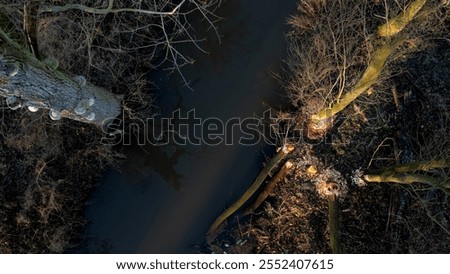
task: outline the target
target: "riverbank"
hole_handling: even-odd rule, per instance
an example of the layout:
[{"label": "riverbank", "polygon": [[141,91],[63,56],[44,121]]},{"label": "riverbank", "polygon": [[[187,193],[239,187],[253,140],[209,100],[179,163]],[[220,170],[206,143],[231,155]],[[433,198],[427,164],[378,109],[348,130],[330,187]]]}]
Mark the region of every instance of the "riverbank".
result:
[{"label": "riverbank", "polygon": [[[201,17],[213,21],[218,20],[212,15],[218,1],[203,3],[196,1],[183,1],[181,5],[168,1],[139,2],[126,0],[114,1],[112,9],[128,8],[127,12],[107,12],[110,8],[105,1],[87,1],[75,1],[79,6],[60,6],[62,1],[46,1],[46,5],[27,1],[0,1],[2,7],[0,24],[7,33],[39,58],[52,57],[59,70],[82,76],[88,81],[106,89],[123,98],[124,117],[145,118],[155,114],[154,95],[150,91],[153,85],[146,75],[163,63],[172,65],[165,67],[179,74],[180,68],[193,62],[188,56],[175,53],[174,45],[179,41],[192,42],[190,35],[202,35],[187,26],[192,17]],[[0,167],[0,253],[58,253],[67,252],[77,247],[86,237],[84,229],[88,221],[85,216],[85,208],[90,194],[99,184],[105,170],[119,168],[124,159],[120,146],[114,147],[100,142],[105,133],[99,128],[67,120],[51,121],[48,112],[41,110],[33,114],[23,109],[12,110],[6,105],[5,100],[1,100]],[[153,10],[157,14],[150,15],[145,12]]]},{"label": "riverbank", "polygon": [[[340,219],[340,251],[346,253],[448,253],[450,203],[447,195],[438,189],[421,184],[368,183],[363,180],[361,174],[369,170],[391,167],[401,163],[450,158],[450,148],[447,136],[450,130],[448,89],[449,91],[450,46],[448,42],[448,7],[431,0],[424,7],[425,15],[419,15],[405,31],[406,42],[393,53],[377,82],[361,96],[335,117],[323,140],[308,131],[308,118],[322,107],[329,106],[355,85],[382,40],[376,36],[379,25],[408,7],[411,1],[381,2],[352,1],[351,5],[344,1],[302,1],[298,7],[298,13],[290,19],[291,30],[287,35],[290,56],[286,61],[288,68],[284,79],[287,93],[295,110],[280,112],[278,117],[284,132],[284,140],[296,144],[299,148],[288,157],[293,166],[292,170],[280,181],[264,204],[254,211],[250,218],[240,218],[224,228],[210,247],[214,253],[331,253],[327,195],[323,191],[323,183],[334,182],[339,185]],[[415,174],[448,178],[448,167],[434,171],[415,171]]]}]

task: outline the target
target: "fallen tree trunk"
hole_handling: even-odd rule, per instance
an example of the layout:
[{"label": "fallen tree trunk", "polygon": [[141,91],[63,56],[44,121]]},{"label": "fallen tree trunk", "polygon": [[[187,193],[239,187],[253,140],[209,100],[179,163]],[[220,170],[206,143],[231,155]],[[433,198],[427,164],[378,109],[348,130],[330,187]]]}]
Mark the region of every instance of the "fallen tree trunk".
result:
[{"label": "fallen tree trunk", "polygon": [[31,53],[24,49],[8,37],[4,31],[0,29],[0,96],[5,97],[9,107],[14,110],[24,107],[33,112],[42,109],[48,109],[50,118],[54,120],[58,120],[64,117],[86,123],[93,124],[100,127],[105,126],[113,119],[119,115],[121,111],[121,100],[109,91],[86,82],[85,78],[81,76],[71,76],[56,69],[57,65],[43,62],[35,58]]},{"label": "fallen tree trunk", "polygon": [[285,164],[277,174],[277,175],[268,182],[265,188],[262,193],[261,193],[253,204],[245,211],[243,215],[248,215],[254,212],[274,191],[276,185],[282,180],[283,180],[287,173],[291,170],[294,165],[291,161],[287,161]]},{"label": "fallen tree trunk", "polygon": [[266,165],[259,174],[250,187],[246,190],[242,196],[223,212],[214,222],[210,227],[207,234],[210,241],[214,239],[216,232],[221,224],[230,216],[240,208],[258,189],[264,181],[264,180],[278,165],[287,155],[295,150],[295,146],[292,144],[285,144],[278,152]]}]

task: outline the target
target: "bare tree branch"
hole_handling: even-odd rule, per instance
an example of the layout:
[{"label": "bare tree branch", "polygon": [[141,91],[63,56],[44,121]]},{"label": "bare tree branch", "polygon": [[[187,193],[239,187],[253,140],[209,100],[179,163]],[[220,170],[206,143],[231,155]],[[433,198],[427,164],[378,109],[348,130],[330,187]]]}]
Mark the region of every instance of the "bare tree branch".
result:
[{"label": "bare tree branch", "polygon": [[109,0],[108,7],[106,8],[94,8],[79,4],[69,4],[62,6],[52,6],[44,5],[39,8],[39,13],[54,13],[63,12],[71,10],[79,10],[90,13],[95,14],[107,14],[112,13],[131,12],[147,14],[152,15],[160,15],[162,16],[175,15],[186,1],[187,0],[183,0],[171,11],[167,12],[146,10],[130,8],[121,8],[115,9],[113,8],[114,0]]}]

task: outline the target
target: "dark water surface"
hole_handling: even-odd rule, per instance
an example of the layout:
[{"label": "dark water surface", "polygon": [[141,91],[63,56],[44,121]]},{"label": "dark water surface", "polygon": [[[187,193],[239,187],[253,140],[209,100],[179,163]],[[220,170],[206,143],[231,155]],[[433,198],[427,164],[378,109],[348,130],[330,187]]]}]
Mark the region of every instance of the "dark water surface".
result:
[{"label": "dark water surface", "polygon": [[[220,213],[242,194],[259,172],[266,156],[263,152],[273,153],[267,145],[261,143],[251,146],[233,145],[203,146],[181,146],[169,145],[162,147],[130,147],[126,149],[127,163],[122,172],[110,171],[105,174],[102,184],[92,196],[87,207],[87,217],[90,221],[86,232],[88,239],[86,246],[81,248],[86,252],[134,253],[191,253],[197,251],[209,226]],[[295,12],[297,0],[226,0],[216,13],[224,19],[218,24],[223,43],[218,44],[212,31],[208,40],[200,44],[210,54],[204,54],[190,46],[182,46],[179,50],[196,59],[195,65],[183,67],[184,76],[192,81],[193,92],[185,87],[178,77],[158,77],[154,82],[160,89],[159,103],[164,116],[168,116],[174,109],[180,109],[183,114],[195,108],[197,118],[217,117],[224,121],[230,118],[260,116],[267,107],[276,107],[280,100],[281,88],[271,74],[279,72],[286,53],[284,34],[287,30],[286,19]]]}]

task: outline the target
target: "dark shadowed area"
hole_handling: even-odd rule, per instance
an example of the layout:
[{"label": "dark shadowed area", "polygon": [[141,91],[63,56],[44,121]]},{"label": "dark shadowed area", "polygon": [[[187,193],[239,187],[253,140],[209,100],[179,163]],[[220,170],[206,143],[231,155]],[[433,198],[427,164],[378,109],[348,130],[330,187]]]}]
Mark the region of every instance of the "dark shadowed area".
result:
[{"label": "dark shadowed area", "polygon": [[[253,146],[231,145],[203,146],[183,146],[169,145],[160,147],[144,146],[131,146],[124,149],[128,159],[122,171],[110,171],[105,174],[102,184],[90,198],[86,213],[90,222],[86,231],[87,242],[79,249],[84,252],[137,253],[188,253],[197,252],[204,239],[208,227],[220,213],[245,191],[260,170],[266,157],[265,153],[272,154],[274,149],[261,143]],[[222,36],[220,45],[212,29],[206,42],[199,43],[210,54],[203,54],[192,45],[186,46],[182,45],[177,49],[197,60],[194,64],[183,68],[184,77],[190,81],[193,90],[188,89],[175,73],[167,79],[161,71],[151,75],[152,79],[159,88],[158,102],[163,117],[169,117],[174,110],[179,109],[183,115],[194,108],[198,118],[216,117],[224,121],[234,117],[259,117],[265,109],[277,106],[283,100],[280,86],[272,75],[279,72],[286,52],[284,34],[288,29],[285,19],[296,11],[296,1],[254,0],[249,1],[229,0],[223,3],[216,13],[225,19],[218,23],[219,32]],[[193,22],[195,28],[208,28],[207,22]],[[234,134],[235,141],[241,136]]]}]

